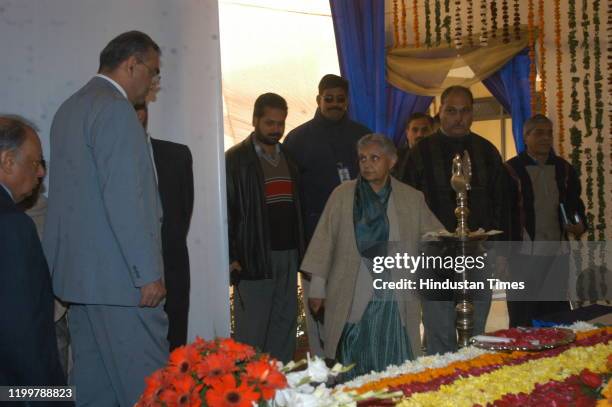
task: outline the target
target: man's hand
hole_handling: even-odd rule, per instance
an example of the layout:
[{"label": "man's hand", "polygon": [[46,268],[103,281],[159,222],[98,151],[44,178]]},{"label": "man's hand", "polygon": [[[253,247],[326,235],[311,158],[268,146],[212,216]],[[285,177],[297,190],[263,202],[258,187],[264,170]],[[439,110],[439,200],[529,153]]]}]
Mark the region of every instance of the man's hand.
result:
[{"label": "man's hand", "polygon": [[325,299],[321,298],[309,298],[308,303],[310,309],[312,314],[315,315],[319,312],[320,309],[324,307],[324,305]]},{"label": "man's hand", "polygon": [[160,279],[145,285],[140,288],[141,292],[141,297],[139,305],[141,307],[156,307],[166,295],[166,291],[164,283],[162,279]]},{"label": "man's hand", "polygon": [[584,233],[586,228],[585,228],[583,223],[581,220],[579,223],[575,224],[566,224],[565,227],[566,232],[573,234],[576,239],[580,238],[580,236]]}]

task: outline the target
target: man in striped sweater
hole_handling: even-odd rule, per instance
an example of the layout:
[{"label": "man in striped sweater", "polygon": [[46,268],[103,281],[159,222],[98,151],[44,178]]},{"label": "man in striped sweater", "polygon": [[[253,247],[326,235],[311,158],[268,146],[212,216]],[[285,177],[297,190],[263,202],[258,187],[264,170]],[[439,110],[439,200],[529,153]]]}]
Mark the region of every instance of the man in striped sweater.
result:
[{"label": "man in striped sweater", "polygon": [[234,305],[235,339],[251,345],[284,362],[292,361],[296,342],[297,298],[297,275],[299,263],[304,251],[303,235],[298,194],[297,168],[278,142],[283,135],[288,108],[285,100],[277,94],[267,93],[258,97],[255,103],[253,118],[254,132],[243,141],[226,151],[226,167],[230,269],[235,290]]}]

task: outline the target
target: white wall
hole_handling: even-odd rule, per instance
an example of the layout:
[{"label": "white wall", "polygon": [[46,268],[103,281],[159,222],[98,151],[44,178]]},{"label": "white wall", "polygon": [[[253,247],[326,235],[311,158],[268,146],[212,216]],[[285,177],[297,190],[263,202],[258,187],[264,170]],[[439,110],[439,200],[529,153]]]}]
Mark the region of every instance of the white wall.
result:
[{"label": "white wall", "polygon": [[223,131],[218,11],[217,0],[0,0],[0,113],[19,114],[35,122],[39,127],[45,155],[50,161],[50,171],[53,171],[53,157],[49,155],[49,132],[51,121],[60,103],[84,84],[97,71],[99,51],[115,36],[122,32],[135,29],[148,33],[162,48],[162,89],[157,100],[150,108],[149,130],[153,137],[175,141],[189,145],[194,158],[195,204],[189,241],[192,283],[190,323],[190,339],[198,335],[208,338],[229,335],[229,320],[225,194],[223,150]]}]

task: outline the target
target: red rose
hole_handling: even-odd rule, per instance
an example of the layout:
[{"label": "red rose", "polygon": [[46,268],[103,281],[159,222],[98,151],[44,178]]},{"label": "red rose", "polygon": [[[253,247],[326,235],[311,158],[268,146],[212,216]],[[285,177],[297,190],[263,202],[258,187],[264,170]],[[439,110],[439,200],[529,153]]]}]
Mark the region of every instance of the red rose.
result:
[{"label": "red rose", "polygon": [[580,374],[580,378],[583,383],[587,386],[591,388],[595,389],[601,386],[602,382],[602,380],[601,376],[588,370],[589,369],[584,369]]}]

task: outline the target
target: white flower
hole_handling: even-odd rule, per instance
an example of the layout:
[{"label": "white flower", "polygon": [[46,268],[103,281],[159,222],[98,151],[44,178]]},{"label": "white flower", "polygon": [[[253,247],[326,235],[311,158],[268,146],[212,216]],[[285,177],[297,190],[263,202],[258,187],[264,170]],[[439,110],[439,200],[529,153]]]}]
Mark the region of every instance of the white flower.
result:
[{"label": "white flower", "polygon": [[306,371],[311,381],[317,382],[319,383],[326,382],[330,372],[325,363],[321,358],[317,357],[311,359],[308,356],[308,366]]}]

